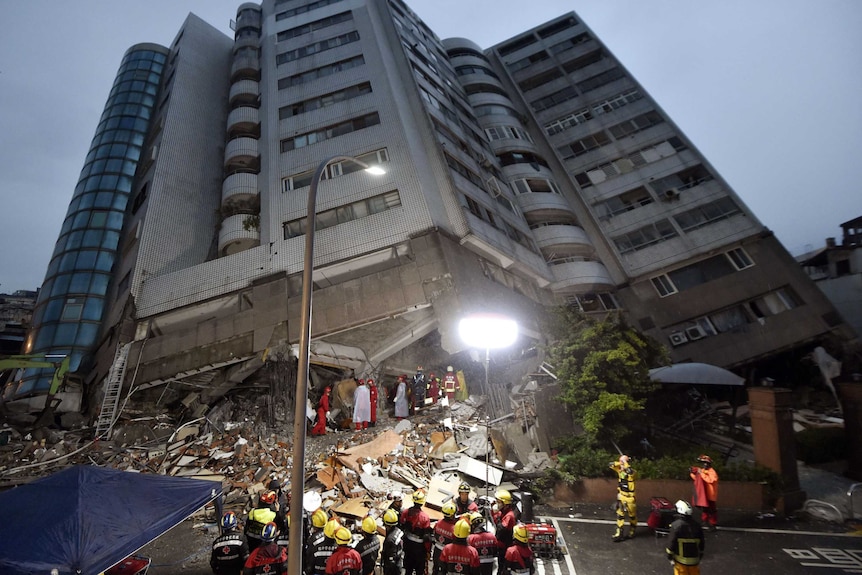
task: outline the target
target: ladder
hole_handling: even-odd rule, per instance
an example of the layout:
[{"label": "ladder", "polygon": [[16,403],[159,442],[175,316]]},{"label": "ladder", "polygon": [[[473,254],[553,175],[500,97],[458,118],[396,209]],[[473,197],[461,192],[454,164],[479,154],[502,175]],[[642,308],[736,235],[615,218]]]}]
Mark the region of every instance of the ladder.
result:
[{"label": "ladder", "polygon": [[108,373],[102,406],[96,424],[95,438],[107,438],[113,426],[116,414],[125,373],[126,365],[131,342],[118,346],[113,363]]}]

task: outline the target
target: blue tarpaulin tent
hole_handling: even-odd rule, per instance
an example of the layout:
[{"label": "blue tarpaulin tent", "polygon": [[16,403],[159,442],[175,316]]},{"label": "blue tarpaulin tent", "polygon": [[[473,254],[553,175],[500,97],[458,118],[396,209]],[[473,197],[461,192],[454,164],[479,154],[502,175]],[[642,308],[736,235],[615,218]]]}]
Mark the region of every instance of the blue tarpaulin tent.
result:
[{"label": "blue tarpaulin tent", "polygon": [[211,481],[126,472],[94,466],[74,466],[28,484],[0,493],[0,506],[5,518],[0,524],[0,573],[5,575],[50,574],[54,568],[61,575],[98,575],[167,531],[221,494],[221,483]]}]

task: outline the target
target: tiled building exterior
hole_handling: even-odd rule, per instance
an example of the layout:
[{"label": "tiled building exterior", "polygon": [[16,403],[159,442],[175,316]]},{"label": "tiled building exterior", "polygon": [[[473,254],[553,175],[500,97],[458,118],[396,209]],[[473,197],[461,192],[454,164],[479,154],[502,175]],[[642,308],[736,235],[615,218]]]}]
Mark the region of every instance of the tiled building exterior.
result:
[{"label": "tiled building exterior", "polygon": [[[695,360],[735,368],[844,330],[840,317],[769,231],[578,16],[570,13],[486,50],[465,39],[440,40],[401,0],[267,0],[239,6],[232,40],[191,14],[171,47],[135,46],[127,55],[146,49],[165,58],[156,100],[146,114],[149,123],[126,198],[122,233],[113,247],[110,286],[96,294],[44,287],[36,314],[42,322],[31,335],[31,352],[49,348],[76,349],[42,335],[52,321],[60,327],[69,299],[97,297],[102,304],[101,332],[77,347],[98,350],[85,378],[94,390],[103,381],[120,345],[131,342],[127,380],[146,386],[208,372],[215,383],[239,380],[255,367],[267,351],[297,343],[307,194],[312,173],[325,159],[346,154],[386,168],[386,174],[375,178],[347,162],[332,163],[318,189],[312,360],[375,374],[412,369],[403,350],[436,329],[445,353],[464,349],[456,330],[457,319],[474,312],[503,312],[517,319],[526,337],[541,340],[539,308],[569,301],[592,313],[623,307],[638,327],[668,344],[676,361]],[[65,226],[45,282],[59,278],[54,262],[68,253]],[[84,222],[96,209],[78,202],[78,189],[68,215]],[[89,156],[78,188],[88,189],[92,175]],[[101,157],[100,126],[91,156]],[[41,385],[32,379],[19,392]]]}]

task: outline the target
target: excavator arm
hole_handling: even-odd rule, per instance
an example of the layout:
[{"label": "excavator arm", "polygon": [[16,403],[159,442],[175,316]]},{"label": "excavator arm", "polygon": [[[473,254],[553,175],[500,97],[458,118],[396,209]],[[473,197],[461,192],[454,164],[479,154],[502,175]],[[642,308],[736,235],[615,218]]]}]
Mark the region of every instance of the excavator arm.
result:
[{"label": "excavator arm", "polygon": [[22,368],[51,368],[55,370],[54,373],[46,402],[46,405],[49,405],[53,397],[59,390],[64,381],[70,365],[70,356],[65,356],[42,354],[35,354],[31,355],[17,355],[0,357],[0,371]]}]

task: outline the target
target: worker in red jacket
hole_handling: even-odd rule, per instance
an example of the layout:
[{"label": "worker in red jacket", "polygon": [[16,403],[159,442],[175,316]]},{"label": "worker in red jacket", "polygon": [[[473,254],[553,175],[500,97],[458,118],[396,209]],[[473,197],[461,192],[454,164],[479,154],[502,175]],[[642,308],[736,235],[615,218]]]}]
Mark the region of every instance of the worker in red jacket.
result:
[{"label": "worker in red jacket", "polygon": [[468,538],[468,544],[472,547],[476,548],[479,554],[480,564],[480,575],[491,575],[494,573],[499,553],[499,542],[495,535],[487,530],[485,518],[481,512],[475,511],[470,514],[471,529],[471,533]]},{"label": "worker in red jacket", "polygon": [[314,436],[321,435],[325,435],[327,418],[330,412],[330,401],[331,387],[327,385],[317,405],[317,420],[310,434]]},{"label": "worker in red jacket", "polygon": [[334,553],[330,556],[326,563],[326,567],[325,571],[326,575],[362,575],[362,560],[359,552],[349,546],[352,540],[351,532],[347,528],[342,526],[335,533],[335,540],[338,546]]},{"label": "worker in red jacket", "polygon": [[253,550],[245,562],[242,573],[248,575],[279,574],[288,572],[287,561],[287,551],[283,548],[278,546],[275,541],[279,532],[278,528],[274,522],[270,522],[265,525],[261,535],[263,543],[260,546]]},{"label": "worker in red jacket", "polygon": [[511,493],[507,490],[503,489],[498,489],[495,494],[495,509],[493,512],[493,518],[496,529],[495,533],[500,543],[499,556],[502,564],[506,551],[513,541],[513,531],[517,521],[518,517]]},{"label": "worker in red jacket", "polygon": [[377,419],[378,395],[378,387],[373,379],[368,379],[367,383],[369,390],[371,410],[370,421],[370,426],[375,428]]},{"label": "worker in red jacket", "polygon": [[479,555],[477,549],[468,545],[467,540],[471,530],[469,522],[464,519],[459,519],[456,523],[454,529],[454,541],[443,548],[440,558],[444,575],[479,575],[480,565]]},{"label": "worker in red jacket", "polygon": [[404,533],[404,575],[426,575],[429,555],[431,547],[431,531],[430,519],[422,508],[426,501],[426,494],[421,488],[413,492],[413,506],[402,511],[400,518],[400,525]]},{"label": "worker in red jacket", "polygon": [[522,524],[517,524],[513,531],[513,543],[505,552],[502,571],[509,575],[533,575],[535,572],[535,564],[532,550],[528,544],[528,533],[526,527]]},{"label": "worker in red jacket", "polygon": [[433,571],[434,575],[439,575],[443,573],[442,564],[440,561],[440,555],[444,547],[454,540],[454,528],[456,521],[456,507],[454,502],[450,500],[443,505],[441,510],[444,517],[436,522],[433,531],[434,546],[432,552],[432,557]]}]

